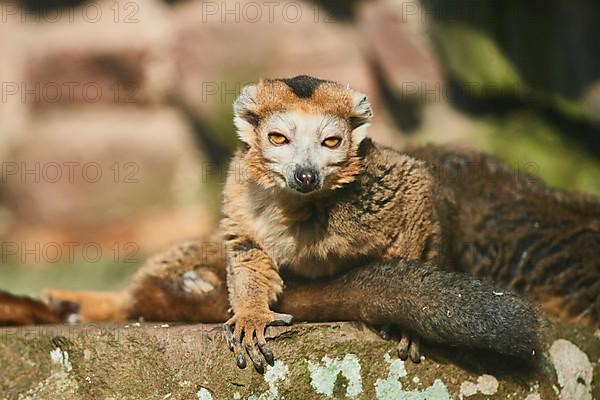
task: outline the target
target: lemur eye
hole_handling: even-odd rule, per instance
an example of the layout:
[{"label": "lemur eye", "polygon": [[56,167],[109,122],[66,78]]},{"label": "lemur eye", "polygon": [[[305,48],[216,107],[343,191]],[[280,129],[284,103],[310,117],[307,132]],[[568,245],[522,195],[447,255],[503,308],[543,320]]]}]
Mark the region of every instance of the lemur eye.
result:
[{"label": "lemur eye", "polygon": [[324,139],[322,143],[322,145],[330,149],[334,149],[338,147],[341,143],[342,139],[338,137],[329,137],[325,139]]},{"label": "lemur eye", "polygon": [[269,141],[273,144],[276,145],[280,145],[287,144],[289,141],[286,136],[277,132],[272,132],[268,134]]}]

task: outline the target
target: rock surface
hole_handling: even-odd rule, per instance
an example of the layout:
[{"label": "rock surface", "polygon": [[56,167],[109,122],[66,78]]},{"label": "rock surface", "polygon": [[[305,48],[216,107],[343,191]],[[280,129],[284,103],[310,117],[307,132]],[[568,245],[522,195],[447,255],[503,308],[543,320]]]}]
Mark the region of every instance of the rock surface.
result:
[{"label": "rock surface", "polygon": [[395,343],[383,340],[362,326],[354,323],[297,324],[290,327],[274,328],[270,331],[272,349],[279,358],[262,376],[251,369],[239,370],[227,348],[218,325],[178,325],[130,323],[126,324],[42,326],[0,329],[0,364],[3,372],[0,376],[0,399],[302,399],[323,398],[432,400],[437,399],[463,398],[560,399],[591,399],[600,397],[600,373],[598,366],[600,355],[600,333],[561,325],[550,325],[546,336],[543,355],[537,372],[515,375],[520,363],[511,363],[504,370],[494,358],[485,357],[486,368],[472,361],[460,351],[425,347],[426,358],[418,365],[400,361],[395,354]]}]

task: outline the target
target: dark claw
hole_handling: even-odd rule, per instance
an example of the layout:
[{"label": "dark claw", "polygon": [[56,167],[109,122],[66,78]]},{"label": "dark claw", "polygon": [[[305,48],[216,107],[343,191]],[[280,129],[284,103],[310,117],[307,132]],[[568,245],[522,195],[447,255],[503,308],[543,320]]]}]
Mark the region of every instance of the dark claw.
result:
[{"label": "dark claw", "polygon": [[410,340],[407,336],[403,336],[400,341],[398,345],[398,354],[400,359],[404,361],[408,359],[409,354]]},{"label": "dark claw", "polygon": [[420,355],[420,344],[417,338],[412,341],[412,343],[409,351],[409,355],[412,362],[416,363],[420,363],[421,360]]},{"label": "dark claw", "polygon": [[266,345],[267,344],[260,344],[259,342],[259,348],[265,359],[268,364],[272,366],[274,365],[274,355]]},{"label": "dark claw", "polygon": [[[259,331],[255,331],[250,324],[251,330],[245,329],[249,326],[237,327],[237,320],[233,318],[223,325],[224,334],[229,349],[234,352],[236,359],[237,366],[242,370],[247,366],[245,354],[249,356],[256,370],[260,373],[264,373],[265,369],[265,361],[272,366],[274,365],[274,355],[267,346],[264,337],[264,333],[265,327],[263,322]],[[267,325],[290,325],[293,319],[292,315],[287,314],[271,313],[271,322]],[[252,338],[257,342],[248,343],[249,340],[245,337],[244,344],[239,336]],[[236,334],[238,328],[242,328],[240,334]],[[253,338],[256,333],[256,339]]]},{"label": "dark claw", "polygon": [[420,360],[420,355],[417,353],[410,352],[410,358],[413,363],[420,363],[421,359]]},{"label": "dark claw", "polygon": [[241,353],[240,352],[237,356],[237,361],[236,359],[237,365],[240,369],[245,369],[246,367],[246,361],[244,355]]},{"label": "dark claw", "polygon": [[246,350],[257,372],[262,373],[260,374],[264,373],[264,366],[261,358],[260,355],[257,350],[253,345],[246,345]]}]

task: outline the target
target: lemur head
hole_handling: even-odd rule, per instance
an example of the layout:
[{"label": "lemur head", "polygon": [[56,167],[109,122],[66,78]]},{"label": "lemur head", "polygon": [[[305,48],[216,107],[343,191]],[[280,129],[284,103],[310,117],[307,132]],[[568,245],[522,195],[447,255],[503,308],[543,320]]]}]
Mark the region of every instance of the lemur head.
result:
[{"label": "lemur head", "polygon": [[326,189],[334,189],[354,180],[361,167],[359,145],[366,137],[368,123],[372,116],[372,109],[365,95],[340,84],[307,76],[299,76],[289,79],[263,80],[256,84],[245,86],[234,104],[234,120],[240,139],[248,146],[245,160],[249,167],[248,176],[265,187],[279,187],[293,190],[300,193],[310,193]]}]

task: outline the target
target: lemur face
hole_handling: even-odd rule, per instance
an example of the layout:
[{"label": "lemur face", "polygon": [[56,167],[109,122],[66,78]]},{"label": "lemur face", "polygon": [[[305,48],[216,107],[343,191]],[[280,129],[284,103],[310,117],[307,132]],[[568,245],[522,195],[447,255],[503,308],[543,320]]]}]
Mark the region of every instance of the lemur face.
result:
[{"label": "lemur face", "polygon": [[255,85],[246,86],[234,105],[236,126],[241,140],[248,145],[247,160],[252,166],[252,179],[266,187],[278,187],[302,194],[335,188],[352,181],[360,169],[359,145],[366,137],[366,127],[372,115],[371,107],[365,95],[335,83],[305,76],[300,76],[291,79],[262,81]]},{"label": "lemur face", "polygon": [[349,153],[350,133],[343,120],[332,115],[322,114],[310,114],[295,110],[276,112],[269,116],[258,129],[258,139],[262,154],[268,166],[279,179],[279,185],[303,193],[308,193],[321,188],[326,180],[337,172],[347,159]]}]

